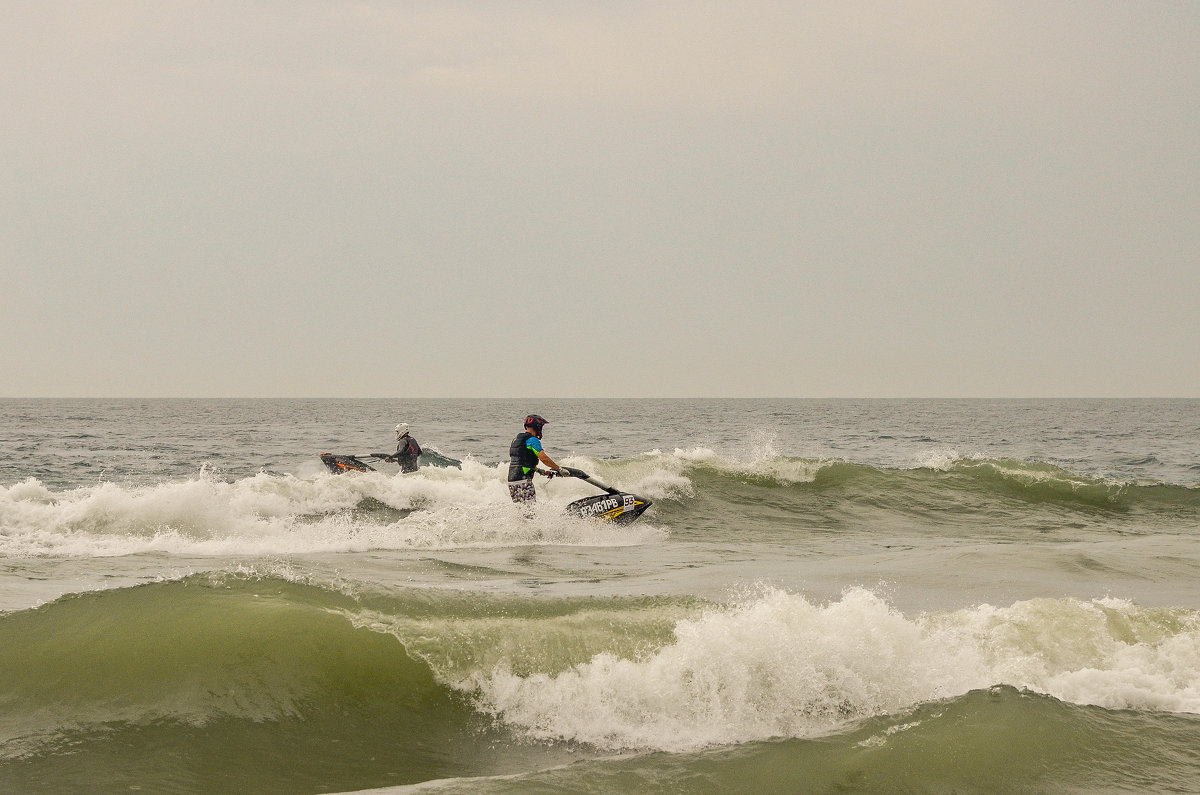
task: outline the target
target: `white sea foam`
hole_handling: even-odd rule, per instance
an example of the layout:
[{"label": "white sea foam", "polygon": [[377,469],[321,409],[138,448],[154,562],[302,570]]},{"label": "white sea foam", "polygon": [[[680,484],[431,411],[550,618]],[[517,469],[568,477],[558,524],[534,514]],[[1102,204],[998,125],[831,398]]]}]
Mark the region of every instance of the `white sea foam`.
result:
[{"label": "white sea foam", "polygon": [[915,468],[928,469],[939,471],[946,471],[963,459],[956,449],[949,448],[938,448],[925,451],[915,456]]},{"label": "white sea foam", "polygon": [[1200,712],[1200,624],[1190,611],[1151,611],[1118,601],[1034,600],[1003,608],[984,606],[952,613],[904,617],[873,592],[851,589],[839,600],[822,606],[781,590],[765,589],[677,625],[674,642],[637,660],[602,654],[561,673],[518,676],[501,667],[477,675],[473,685],[484,708],[539,739],[580,741],[611,749],[642,748],[677,751],[778,737],[815,737],[867,716],[896,713],[923,703],[1002,683],[1037,691],[1071,702],[1121,708]]},{"label": "white sea foam", "polygon": [[682,471],[689,467],[703,467],[719,472],[746,477],[768,478],[782,484],[808,483],[813,481],[821,469],[827,465],[828,461],[795,458],[780,456],[776,450],[773,442],[768,439],[750,447],[747,456],[731,458],[717,455],[713,450],[703,447],[685,449],[677,448],[669,455],[654,451],[648,455],[657,457],[664,467],[675,468]]},{"label": "white sea foam", "polygon": [[[365,473],[305,478],[263,474],[226,483],[203,471],[193,478],[145,486],[104,483],[55,493],[33,478],[0,490],[0,554],[15,556],[63,555],[99,557],[154,552],[208,555],[262,555],[316,552],[527,544],[630,545],[663,537],[649,521],[623,528],[567,517],[560,510],[568,502],[597,492],[593,487],[578,481],[539,482],[539,509],[529,519],[511,502],[501,469],[468,461],[460,468],[426,468],[416,475]],[[643,477],[648,483],[673,477],[648,470]]]}]

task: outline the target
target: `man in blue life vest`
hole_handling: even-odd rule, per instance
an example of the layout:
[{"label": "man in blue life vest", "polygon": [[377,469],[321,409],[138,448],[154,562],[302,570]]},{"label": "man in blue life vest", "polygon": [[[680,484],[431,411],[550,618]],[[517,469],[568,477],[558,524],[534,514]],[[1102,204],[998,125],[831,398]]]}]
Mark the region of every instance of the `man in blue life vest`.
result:
[{"label": "man in blue life vest", "polygon": [[[517,435],[510,446],[510,461],[508,479],[508,485],[512,502],[530,504],[536,501],[536,495],[533,483],[534,474],[539,472],[550,477],[560,473],[560,468],[544,451],[541,442],[542,430],[547,421],[539,415],[531,414],[525,418],[524,431]],[[539,461],[549,468],[549,471],[536,469]]]}]

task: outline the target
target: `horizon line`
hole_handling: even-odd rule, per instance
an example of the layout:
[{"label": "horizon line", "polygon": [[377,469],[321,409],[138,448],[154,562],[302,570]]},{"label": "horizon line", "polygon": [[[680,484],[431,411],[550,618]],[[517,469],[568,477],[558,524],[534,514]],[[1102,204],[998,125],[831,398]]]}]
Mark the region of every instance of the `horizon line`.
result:
[{"label": "horizon line", "polygon": [[1112,396],[1090,395],[1033,395],[1013,396],[995,395],[973,396],[922,395],[864,396],[843,395],[839,396],[794,396],[780,395],[758,396],[555,396],[423,396],[416,397],[390,396],[251,396],[225,395],[191,396],[177,395],[83,395],[29,396],[0,396],[0,400],[305,400],[417,400],[426,401],[449,400],[1198,400],[1200,396],[1168,395],[1124,395]]}]

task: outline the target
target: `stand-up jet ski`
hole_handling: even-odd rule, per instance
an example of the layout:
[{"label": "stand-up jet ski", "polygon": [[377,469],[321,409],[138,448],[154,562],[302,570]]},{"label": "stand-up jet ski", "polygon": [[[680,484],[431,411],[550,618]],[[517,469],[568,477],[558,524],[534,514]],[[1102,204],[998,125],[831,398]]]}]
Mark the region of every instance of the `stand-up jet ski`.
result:
[{"label": "stand-up jet ski", "polygon": [[640,496],[623,492],[609,486],[581,470],[564,466],[559,469],[558,475],[581,479],[607,493],[577,500],[567,505],[565,509],[568,514],[584,518],[595,518],[618,525],[624,525],[633,522],[648,508],[652,505],[652,501]]},{"label": "stand-up jet ski", "polygon": [[[338,474],[348,471],[358,471],[362,472],[377,471],[354,455],[337,455],[329,453],[321,453],[320,459],[332,473]],[[383,454],[371,454],[365,457],[376,458]]]},{"label": "stand-up jet ski", "polygon": [[[338,474],[350,471],[368,472],[377,470],[361,459],[368,459],[393,463],[398,463],[395,455],[387,453],[373,453],[357,455],[340,455],[328,453],[322,453],[319,458],[332,473]],[[461,467],[461,462],[455,459],[449,458],[429,449],[424,449],[418,460],[421,466],[446,467]]]}]

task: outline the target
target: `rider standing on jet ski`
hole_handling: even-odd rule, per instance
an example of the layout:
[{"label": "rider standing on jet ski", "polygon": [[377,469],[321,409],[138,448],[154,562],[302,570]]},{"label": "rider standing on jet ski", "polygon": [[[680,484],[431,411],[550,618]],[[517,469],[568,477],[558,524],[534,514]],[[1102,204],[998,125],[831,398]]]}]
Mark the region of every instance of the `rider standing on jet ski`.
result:
[{"label": "rider standing on jet ski", "polygon": [[401,472],[415,472],[418,468],[418,458],[422,451],[416,440],[409,435],[409,428],[407,424],[401,423],[396,426],[397,446],[396,453],[389,459],[400,465]]},{"label": "rider standing on jet ski", "polygon": [[[510,463],[508,477],[508,485],[512,501],[518,503],[532,503],[536,501],[536,494],[533,484],[533,478],[536,471],[551,477],[555,474],[561,474],[560,468],[544,451],[541,442],[542,430],[547,421],[539,415],[531,414],[525,418],[524,431],[517,435],[510,446]],[[549,467],[551,471],[538,470],[537,465],[539,461]]]}]

